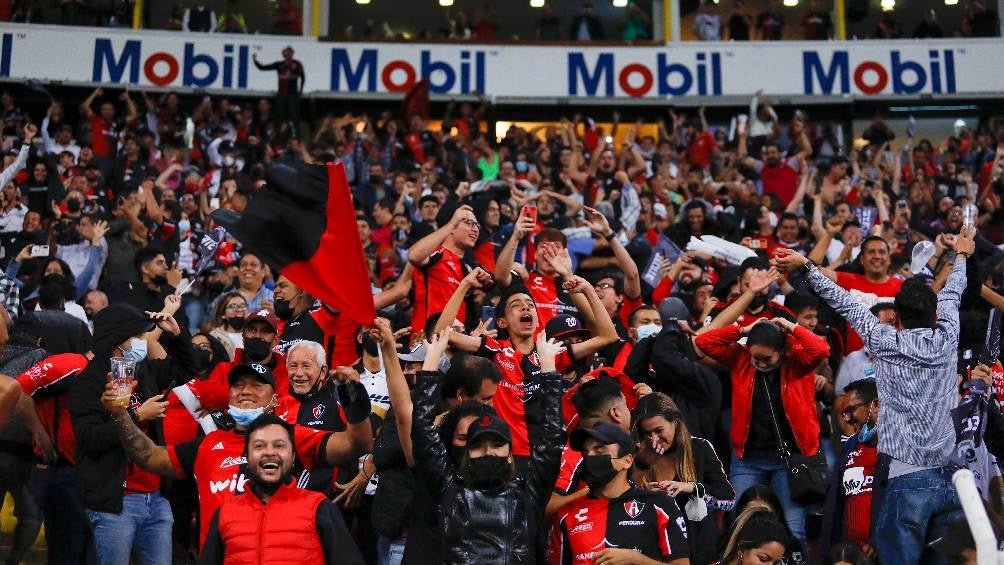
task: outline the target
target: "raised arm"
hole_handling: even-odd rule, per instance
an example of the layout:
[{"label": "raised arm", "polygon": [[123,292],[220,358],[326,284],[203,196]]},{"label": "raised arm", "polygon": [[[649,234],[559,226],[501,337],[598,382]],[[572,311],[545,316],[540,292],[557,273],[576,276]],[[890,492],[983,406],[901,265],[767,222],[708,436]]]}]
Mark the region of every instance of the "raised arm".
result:
[{"label": "raised arm", "polygon": [[98,87],[80,104],[79,109],[81,114],[84,119],[89,119],[94,114],[92,106],[96,98],[103,94],[103,88]]},{"label": "raised arm", "polygon": [[423,266],[431,254],[443,243],[450,233],[454,231],[464,217],[463,212],[467,211],[473,213],[473,209],[467,205],[462,205],[454,213],[450,221],[445,225],[441,227],[431,234],[427,235],[410,247],[408,254],[408,259],[411,264],[417,267]]},{"label": "raised arm", "polygon": [[619,339],[616,329],[610,317],[592,285],[579,276],[576,276],[564,283],[564,287],[569,294],[582,293],[588,302],[595,322],[593,329],[594,335],[585,341],[575,345],[571,352],[576,359],[585,358],[615,342]]},{"label": "raised arm", "polygon": [[624,293],[628,298],[637,299],[641,294],[641,280],[639,271],[636,264],[611,227],[606,217],[595,208],[585,207],[587,221],[591,230],[595,235],[600,236],[607,240],[619,267],[624,274]]},{"label": "raised arm", "polygon": [[767,292],[771,284],[780,280],[780,273],[773,268],[768,271],[758,271],[751,276],[748,289],[733,301],[708,324],[697,331],[698,336],[712,330],[730,325],[736,322],[757,295]]},{"label": "raised arm", "polygon": [[943,326],[949,334],[951,340],[957,341],[959,334],[959,308],[962,294],[967,285],[967,260],[975,251],[975,244],[976,228],[964,225],[954,243],[954,248],[956,256],[952,270],[944,287],[938,294],[937,315],[939,325]]},{"label": "raised arm", "polygon": [[[440,374],[438,370],[428,371],[424,369],[417,374],[418,381],[415,394],[412,430],[411,438],[416,467],[430,492],[436,500],[442,496],[456,478],[456,472],[448,456],[447,451],[433,425],[436,406],[435,400]],[[445,339],[445,336],[432,336],[433,341],[428,342],[426,359],[430,359],[430,350],[438,347],[438,341]]]},{"label": "raised arm", "polygon": [[6,186],[7,183],[11,182],[20,170],[24,168],[29,155],[32,141],[38,130],[34,124],[28,123],[23,127],[23,143],[13,163],[0,172],[0,187]]},{"label": "raised arm", "polygon": [[381,350],[390,400],[391,405],[394,411],[396,428],[403,453],[409,467],[414,467],[411,433],[413,413],[413,406],[410,391],[402,370],[397,355],[397,345],[390,322],[384,318],[377,318],[375,323],[380,332],[382,345]]},{"label": "raised arm", "polygon": [[535,223],[532,217],[525,215],[521,210],[520,215],[515,224],[514,230],[497,258],[494,273],[495,280],[502,288],[506,288],[511,284],[512,278],[512,274],[511,270],[514,262],[517,249],[520,241],[535,229]]},{"label": "raised arm", "polygon": [[563,447],[561,409],[562,389],[561,376],[556,369],[555,358],[564,347],[554,339],[547,339],[545,332],[539,332],[536,341],[536,349],[539,359],[541,371],[540,377],[541,389],[537,394],[542,394],[544,399],[542,433],[541,440],[533,446],[528,467],[526,484],[529,496],[539,510],[545,509],[558,474]]}]

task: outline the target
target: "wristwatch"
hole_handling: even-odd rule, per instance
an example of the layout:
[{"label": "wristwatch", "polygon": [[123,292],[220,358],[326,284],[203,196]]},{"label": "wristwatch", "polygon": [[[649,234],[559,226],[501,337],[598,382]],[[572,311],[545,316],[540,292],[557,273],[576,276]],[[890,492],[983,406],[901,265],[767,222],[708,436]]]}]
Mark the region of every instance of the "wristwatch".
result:
[{"label": "wristwatch", "polygon": [[817,268],[816,264],[810,259],[806,259],[806,262],[802,266],[806,273],[808,274],[816,270]]},{"label": "wristwatch", "polygon": [[603,236],[606,241],[612,241],[616,236],[617,234],[618,233],[612,230],[609,235],[607,235]]}]

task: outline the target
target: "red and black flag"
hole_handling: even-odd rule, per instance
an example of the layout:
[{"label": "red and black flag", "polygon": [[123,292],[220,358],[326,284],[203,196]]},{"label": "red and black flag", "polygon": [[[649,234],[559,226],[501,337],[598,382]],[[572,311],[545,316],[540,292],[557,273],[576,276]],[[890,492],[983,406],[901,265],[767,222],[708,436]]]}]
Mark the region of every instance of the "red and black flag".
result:
[{"label": "red and black flag", "polygon": [[266,185],[253,197],[243,214],[217,209],[210,216],[222,225],[248,249],[309,294],[337,310],[342,315],[362,325],[371,326],[375,318],[375,309],[367,267],[359,235],[349,187],[342,162],[322,166],[289,161],[274,162],[266,171]]}]

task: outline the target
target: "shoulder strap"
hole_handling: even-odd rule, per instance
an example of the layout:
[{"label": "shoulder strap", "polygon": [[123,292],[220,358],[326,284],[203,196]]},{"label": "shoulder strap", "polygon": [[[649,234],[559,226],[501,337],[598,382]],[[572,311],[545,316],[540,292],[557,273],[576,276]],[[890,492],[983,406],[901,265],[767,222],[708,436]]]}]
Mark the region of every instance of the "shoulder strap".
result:
[{"label": "shoulder strap", "polygon": [[767,398],[771,419],[780,454],[783,460],[786,462],[790,459],[790,452],[782,436],[773,406],[773,404],[769,389],[766,376],[763,376],[762,380]]}]

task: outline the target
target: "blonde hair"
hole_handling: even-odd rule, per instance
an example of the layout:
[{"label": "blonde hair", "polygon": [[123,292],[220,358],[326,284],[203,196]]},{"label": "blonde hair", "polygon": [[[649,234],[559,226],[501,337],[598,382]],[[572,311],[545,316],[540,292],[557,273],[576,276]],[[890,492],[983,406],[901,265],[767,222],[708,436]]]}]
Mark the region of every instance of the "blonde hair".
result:
[{"label": "blonde hair", "polygon": [[724,564],[731,563],[738,558],[740,551],[753,548],[760,547],[767,543],[776,542],[788,549],[789,538],[784,525],[777,520],[771,510],[765,507],[753,505],[749,506],[740,513],[734,521],[721,557],[720,562]]},{"label": "blonde hair", "polygon": [[[652,417],[661,416],[668,422],[675,423],[676,427],[674,441],[675,451],[678,455],[676,465],[676,481],[687,482],[698,482],[694,459],[691,436],[678,407],[668,395],[661,393],[652,393],[642,398],[636,406],[632,427],[637,443],[643,441],[640,423]],[[655,469],[649,469],[644,476],[644,482],[651,482],[655,480]]]}]

